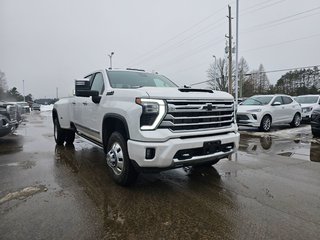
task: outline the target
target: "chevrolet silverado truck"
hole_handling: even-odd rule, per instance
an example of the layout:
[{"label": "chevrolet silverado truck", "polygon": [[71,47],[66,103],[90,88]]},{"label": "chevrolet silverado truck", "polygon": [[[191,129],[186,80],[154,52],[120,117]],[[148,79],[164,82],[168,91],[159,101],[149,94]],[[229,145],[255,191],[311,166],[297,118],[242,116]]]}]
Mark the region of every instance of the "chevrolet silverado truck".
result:
[{"label": "chevrolet silverado truck", "polygon": [[142,70],[126,69],[122,70],[108,69],[93,72],[83,78],[75,81],[75,96],[61,99],[55,103],[52,114],[54,126],[54,137],[57,145],[73,144],[76,134],[103,148],[106,156],[106,163],[115,182],[121,185],[126,186],[133,183],[140,172],[149,171],[158,171],[187,166],[210,166],[227,157],[236,151],[239,145],[239,135],[234,112],[234,99],[229,93],[205,89],[181,88],[164,76],[156,73],[149,73]]}]

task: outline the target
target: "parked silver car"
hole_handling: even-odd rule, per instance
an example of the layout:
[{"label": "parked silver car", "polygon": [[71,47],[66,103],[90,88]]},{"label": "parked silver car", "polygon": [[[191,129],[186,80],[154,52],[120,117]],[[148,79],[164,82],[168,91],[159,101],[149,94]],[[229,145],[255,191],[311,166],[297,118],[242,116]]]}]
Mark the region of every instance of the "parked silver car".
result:
[{"label": "parked silver car", "polygon": [[269,131],[272,124],[289,124],[293,127],[299,127],[301,120],[301,108],[300,104],[295,101],[291,96],[285,95],[277,94],[275,95],[256,95],[249,98],[244,101],[238,106],[237,113],[237,121],[238,125],[243,126],[247,126],[258,127],[262,131]]},{"label": "parked silver car", "polygon": [[18,107],[17,105],[4,102],[0,102],[0,137],[6,136],[7,135],[11,133],[18,127],[19,123],[19,118]]}]

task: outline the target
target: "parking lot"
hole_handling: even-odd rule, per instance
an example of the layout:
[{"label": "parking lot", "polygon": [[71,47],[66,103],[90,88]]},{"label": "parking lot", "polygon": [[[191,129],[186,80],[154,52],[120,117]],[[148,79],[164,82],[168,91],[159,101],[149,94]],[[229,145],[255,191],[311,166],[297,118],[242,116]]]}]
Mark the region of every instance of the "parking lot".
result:
[{"label": "parking lot", "polygon": [[107,171],[103,150],[78,137],[73,147],[57,147],[54,142],[51,111],[38,113],[32,112],[14,135],[0,138],[0,239],[7,239],[318,239],[320,232],[320,139],[313,138],[308,123],[296,128],[285,126],[276,126],[268,133],[257,132],[254,128],[240,127],[241,138],[239,152],[230,159],[224,159],[210,169],[176,169],[155,174],[141,174],[136,184],[130,188],[120,187],[113,182]]}]

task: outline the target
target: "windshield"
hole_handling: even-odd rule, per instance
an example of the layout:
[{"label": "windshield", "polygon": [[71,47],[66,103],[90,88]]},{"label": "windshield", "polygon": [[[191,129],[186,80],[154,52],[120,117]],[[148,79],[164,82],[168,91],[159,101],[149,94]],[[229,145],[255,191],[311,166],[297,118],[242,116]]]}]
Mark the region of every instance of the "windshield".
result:
[{"label": "windshield", "polygon": [[111,87],[114,88],[128,88],[149,87],[177,87],[177,85],[176,85],[167,78],[161,75],[142,72],[120,71],[109,71],[107,72]]},{"label": "windshield", "polygon": [[251,97],[242,102],[241,105],[266,105],[272,100],[273,96],[254,96],[252,97]]},{"label": "windshield", "polygon": [[317,96],[299,96],[301,97],[297,97],[295,100],[299,103],[302,104],[306,104],[317,103],[319,97]]}]

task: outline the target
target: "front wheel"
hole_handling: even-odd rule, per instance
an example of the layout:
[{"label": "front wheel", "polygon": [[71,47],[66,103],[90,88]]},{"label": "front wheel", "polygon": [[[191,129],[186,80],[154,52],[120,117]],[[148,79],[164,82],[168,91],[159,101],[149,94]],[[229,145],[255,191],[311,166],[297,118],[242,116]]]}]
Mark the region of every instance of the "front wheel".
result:
[{"label": "front wheel", "polygon": [[59,122],[57,118],[55,118],[54,121],[54,138],[57,145],[63,145],[65,140],[66,140],[66,134],[64,130],[62,129],[61,128]]},{"label": "front wheel", "polygon": [[271,127],[271,125],[272,121],[270,116],[267,115],[263,117],[261,121],[259,129],[262,131],[266,132],[270,131]]},{"label": "front wheel", "polygon": [[296,113],[294,116],[294,117],[291,123],[290,124],[291,127],[299,127],[301,122],[301,119],[300,114]]},{"label": "front wheel", "polygon": [[113,178],[116,183],[123,186],[127,186],[133,184],[137,178],[138,174],[134,168],[128,155],[127,146],[126,142],[122,135],[118,132],[112,133],[108,142],[106,158],[109,169],[111,174]]},{"label": "front wheel", "polygon": [[312,131],[312,135],[315,137],[320,137],[320,131],[318,131],[313,128],[311,129]]}]

